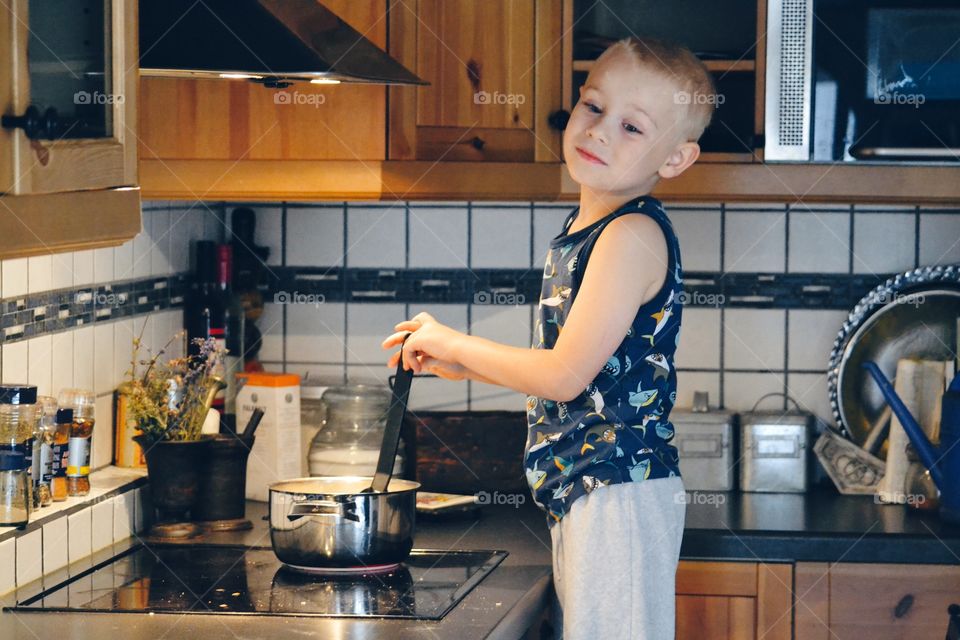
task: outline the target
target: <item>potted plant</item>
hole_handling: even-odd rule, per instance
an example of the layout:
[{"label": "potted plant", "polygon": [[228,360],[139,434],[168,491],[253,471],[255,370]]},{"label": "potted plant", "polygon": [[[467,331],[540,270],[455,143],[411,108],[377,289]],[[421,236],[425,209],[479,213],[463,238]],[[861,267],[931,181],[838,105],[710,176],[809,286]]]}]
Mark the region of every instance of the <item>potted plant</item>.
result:
[{"label": "potted plant", "polygon": [[196,502],[199,492],[202,465],[211,437],[203,435],[202,428],[214,396],[224,385],[220,375],[223,365],[224,349],[213,339],[196,339],[197,353],[182,357],[163,360],[167,349],[176,339],[182,340],[183,331],[176,335],[157,353],[141,360],[142,342],[139,336],[134,338],[131,365],[124,391],[127,398],[128,414],[139,432],[133,439],[142,448],[146,462],[152,500],[160,515],[158,524],[151,528],[151,535],[170,538],[195,536],[199,529],[187,521],[189,512]]}]

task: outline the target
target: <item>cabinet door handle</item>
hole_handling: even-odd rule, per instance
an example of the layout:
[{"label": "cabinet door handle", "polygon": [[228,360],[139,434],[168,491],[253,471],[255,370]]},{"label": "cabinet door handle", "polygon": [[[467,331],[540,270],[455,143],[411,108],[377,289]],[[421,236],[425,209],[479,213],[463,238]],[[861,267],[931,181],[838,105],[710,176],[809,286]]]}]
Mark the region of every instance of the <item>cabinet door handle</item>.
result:
[{"label": "cabinet door handle", "polygon": [[5,128],[22,128],[26,136],[31,140],[40,138],[51,139],[56,138],[61,127],[56,110],[52,107],[48,108],[42,115],[36,106],[32,105],[20,116],[3,115],[0,123]]},{"label": "cabinet door handle", "polygon": [[915,598],[911,594],[907,594],[899,601],[894,610],[894,614],[895,618],[901,618],[905,616],[911,608]]}]

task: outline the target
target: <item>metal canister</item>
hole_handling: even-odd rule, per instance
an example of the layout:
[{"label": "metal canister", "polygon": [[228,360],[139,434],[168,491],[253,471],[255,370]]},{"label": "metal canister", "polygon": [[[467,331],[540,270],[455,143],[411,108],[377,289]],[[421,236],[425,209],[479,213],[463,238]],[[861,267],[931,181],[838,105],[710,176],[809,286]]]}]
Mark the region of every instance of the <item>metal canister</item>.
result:
[{"label": "metal canister", "polygon": [[735,416],[730,412],[721,410],[707,411],[687,411],[674,409],[670,414],[670,421],[675,425],[675,436],[672,444],[678,448],[680,471],[685,489],[708,491],[729,491],[735,489],[736,431]]},{"label": "metal canister", "polygon": [[814,419],[812,414],[800,410],[798,405],[793,411],[772,411],[756,412],[756,404],[753,410],[740,415],[741,440],[740,489],[747,492],[786,492],[801,493],[807,491],[809,472],[809,446]]}]

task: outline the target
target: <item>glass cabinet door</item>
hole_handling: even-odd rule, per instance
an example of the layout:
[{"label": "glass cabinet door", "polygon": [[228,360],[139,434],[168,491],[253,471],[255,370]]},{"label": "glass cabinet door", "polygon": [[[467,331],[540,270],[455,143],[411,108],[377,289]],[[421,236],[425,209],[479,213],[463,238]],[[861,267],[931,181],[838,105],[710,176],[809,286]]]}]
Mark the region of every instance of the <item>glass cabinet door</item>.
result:
[{"label": "glass cabinet door", "polygon": [[0,57],[0,107],[3,127],[0,131],[0,193],[21,195],[136,186],[136,94],[139,72],[137,48],[137,0],[8,0],[0,5],[0,48],[10,54]]},{"label": "glass cabinet door", "polygon": [[42,129],[38,138],[45,139],[103,138],[112,136],[112,105],[124,96],[113,93],[111,74],[111,0],[29,0],[28,16],[29,32],[27,47],[27,63],[31,105],[37,108],[41,115],[49,114],[52,126]]}]

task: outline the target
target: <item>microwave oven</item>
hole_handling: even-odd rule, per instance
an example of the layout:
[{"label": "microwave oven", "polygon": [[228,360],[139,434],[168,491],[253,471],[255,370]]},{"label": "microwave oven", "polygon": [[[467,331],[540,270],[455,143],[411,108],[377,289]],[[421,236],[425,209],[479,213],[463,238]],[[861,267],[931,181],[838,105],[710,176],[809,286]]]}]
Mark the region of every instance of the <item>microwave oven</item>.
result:
[{"label": "microwave oven", "polygon": [[764,160],[811,162],[913,162],[960,163],[960,0],[770,0],[767,13]]}]

